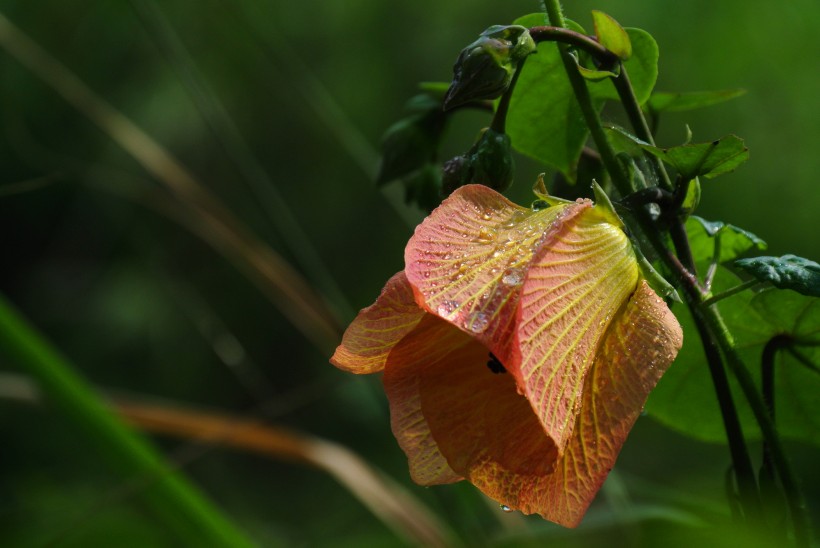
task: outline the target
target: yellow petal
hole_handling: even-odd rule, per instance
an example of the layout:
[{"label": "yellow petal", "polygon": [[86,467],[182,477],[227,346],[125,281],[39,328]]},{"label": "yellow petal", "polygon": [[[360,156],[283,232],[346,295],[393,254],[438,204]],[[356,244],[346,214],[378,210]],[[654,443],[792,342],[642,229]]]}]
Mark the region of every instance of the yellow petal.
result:
[{"label": "yellow petal", "polygon": [[523,509],[528,512],[538,512],[545,518],[563,525],[573,527],[577,525],[611,469],[629,432],[640,413],[650,392],[675,358],[682,344],[682,331],[676,319],[666,305],[643,280],[623,311],[609,328],[593,367],[586,381],[580,415],[568,446],[555,472],[537,488],[542,494],[535,504],[527,502]]},{"label": "yellow petal", "polygon": [[592,207],[562,222],[547,235],[531,265],[521,293],[515,337],[507,369],[515,376],[545,429],[562,451],[570,437],[580,408],[584,380],[594,360],[602,338],[611,320],[634,291],[638,280],[638,267],[630,242],[621,229],[610,222],[607,215]]}]

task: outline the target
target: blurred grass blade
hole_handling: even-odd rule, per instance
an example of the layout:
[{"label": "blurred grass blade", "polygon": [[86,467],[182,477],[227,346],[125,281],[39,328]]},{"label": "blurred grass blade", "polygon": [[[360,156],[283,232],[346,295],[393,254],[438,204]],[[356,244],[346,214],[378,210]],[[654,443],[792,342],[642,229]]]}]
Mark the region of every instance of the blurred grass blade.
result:
[{"label": "blurred grass blade", "polygon": [[[398,484],[375,469],[355,453],[343,446],[317,437],[287,429],[265,425],[257,421],[153,402],[130,396],[110,399],[111,405],[122,417],[143,430],[252,452],[279,459],[285,459],[310,465],[326,472],[335,478],[393,531],[409,543],[426,546],[453,546],[455,536],[430,510]],[[37,402],[40,398],[40,392],[27,378],[17,375],[0,373],[0,398],[17,400],[23,402]]]},{"label": "blurred grass blade", "polygon": [[9,53],[56,91],[69,103],[85,115],[139,162],[144,168],[172,191],[190,209],[200,228],[200,234],[218,249],[239,263],[246,274],[250,273],[269,298],[292,323],[323,352],[331,351],[340,338],[340,330],[331,313],[297,272],[269,247],[252,234],[204,187],[172,156],[154,140],[131,121],[92,91],[76,76],[13,25],[5,16],[0,13],[0,45]]},{"label": "blurred grass blade", "polygon": [[376,470],[360,457],[342,445],[313,436],[278,427],[267,426],[256,421],[195,410],[122,399],[117,399],[112,403],[119,413],[138,427],[149,431],[229,446],[278,458],[284,458],[312,465],[332,475],[393,531],[408,541],[425,546],[452,546],[452,536],[426,507],[397,484]]},{"label": "blurred grass blade", "polygon": [[2,296],[0,296],[0,354],[18,365],[36,380],[44,396],[55,412],[55,416],[69,421],[126,476],[151,479],[139,494],[154,512],[179,539],[192,546],[251,546],[252,542],[193,485],[180,475],[172,472],[156,450],[113,415],[95,393],[73,370],[70,364],[18,315]]},{"label": "blurred grass blade", "polygon": [[197,69],[194,61],[161,11],[152,0],[132,0],[132,4],[146,29],[166,57],[187,91],[197,109],[210,128],[214,137],[237,168],[245,181],[256,205],[261,208],[301,267],[313,280],[336,308],[338,317],[345,320],[351,319],[355,313],[324,262],[273,182],[251,151],[232,119],[213,91]]},{"label": "blurred grass blade", "polygon": [[59,181],[63,177],[59,174],[51,174],[27,180],[0,184],[0,198],[39,190]]}]

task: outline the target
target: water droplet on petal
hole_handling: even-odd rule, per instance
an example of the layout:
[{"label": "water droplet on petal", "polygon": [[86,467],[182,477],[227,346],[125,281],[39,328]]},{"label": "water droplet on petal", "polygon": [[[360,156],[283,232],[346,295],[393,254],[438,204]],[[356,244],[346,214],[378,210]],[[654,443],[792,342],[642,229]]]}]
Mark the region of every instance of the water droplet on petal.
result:
[{"label": "water droplet on petal", "polygon": [[520,269],[514,268],[509,268],[503,274],[502,281],[505,285],[514,286],[520,285],[523,281],[523,273]]},{"label": "water droplet on petal", "polygon": [[489,317],[486,313],[480,312],[474,312],[469,317],[465,325],[468,330],[476,334],[480,334],[487,330],[489,323]]},{"label": "water droplet on petal", "polygon": [[491,243],[495,240],[496,236],[496,232],[494,229],[483,227],[480,230],[478,235],[474,242],[479,243],[486,244]]},{"label": "water droplet on petal", "polygon": [[441,317],[446,319],[450,319],[454,316],[458,309],[460,305],[457,301],[445,300],[440,303],[437,308],[437,314]]},{"label": "water droplet on petal", "polygon": [[512,508],[507,505],[503,504],[501,504],[500,507],[501,510],[506,513],[509,513],[513,511]]}]

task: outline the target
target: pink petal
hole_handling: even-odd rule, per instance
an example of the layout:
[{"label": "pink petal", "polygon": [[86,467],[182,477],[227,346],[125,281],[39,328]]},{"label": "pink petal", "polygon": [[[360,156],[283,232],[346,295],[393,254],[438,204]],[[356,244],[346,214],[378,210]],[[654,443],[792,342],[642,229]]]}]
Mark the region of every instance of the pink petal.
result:
[{"label": "pink petal", "polygon": [[374,304],[362,310],[345,331],[342,342],[336,350],[330,362],[341,369],[358,374],[366,374],[381,371],[390,351],[396,343],[417,325],[425,313],[415,302],[413,292],[403,272],[399,272],[389,280]]},{"label": "pink petal", "polygon": [[515,205],[498,193],[482,185],[468,185],[458,189],[418,226],[405,251],[406,275],[415,292],[417,301],[425,310],[449,321],[482,342],[504,361],[511,338],[519,292],[525,279],[529,265],[545,236],[560,219],[568,218],[590,207],[590,202],[551,207],[538,212]]}]

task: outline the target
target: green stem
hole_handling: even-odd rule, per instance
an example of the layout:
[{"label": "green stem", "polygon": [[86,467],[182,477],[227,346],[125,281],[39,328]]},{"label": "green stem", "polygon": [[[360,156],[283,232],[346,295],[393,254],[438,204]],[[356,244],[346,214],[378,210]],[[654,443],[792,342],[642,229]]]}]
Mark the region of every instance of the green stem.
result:
[{"label": "green stem", "polygon": [[16,363],[35,378],[44,394],[54,407],[56,417],[65,418],[85,434],[89,442],[95,444],[124,475],[145,480],[145,488],[140,494],[165,524],[185,544],[193,546],[253,546],[252,542],[193,485],[180,475],[170,470],[161,455],[142,438],[127,427],[111,412],[96,394],[74,371],[72,365],[53,348],[0,295],[0,353]]},{"label": "green stem", "polygon": [[[739,487],[746,503],[750,505],[747,516],[758,515],[754,508],[759,505],[754,474],[750,458],[728,386],[728,382],[720,382],[725,376],[719,353],[709,351],[716,342],[702,325],[698,331],[707,336],[703,338],[704,347],[713,359],[708,362],[713,376],[718,382],[715,387],[722,411],[726,411],[723,417]],[[604,132],[598,113],[594,108],[585,82],[577,70],[574,61],[566,50],[567,46],[560,43],[557,45],[572,87],[586,123],[602,157],[604,164],[620,193],[625,196],[631,192],[631,186],[628,179],[618,163]],[[702,299],[694,276],[676,260],[670,260],[673,256],[668,251],[665,244],[654,223],[645,211],[639,210],[635,216],[642,230],[650,242],[686,289],[687,303],[697,321],[700,316],[698,305]],[[565,26],[558,0],[545,0],[545,8],[551,23],[557,26]]]},{"label": "green stem", "polygon": [[566,28],[555,26],[538,26],[528,29],[531,36],[536,43],[547,41],[560,42],[579,48],[591,54],[601,63],[605,65],[614,64],[618,62],[618,57],[602,45],[593,37],[570,30]]},{"label": "green stem", "polygon": [[[776,424],[775,413],[775,377],[774,377],[776,362],[776,358],[778,351],[787,347],[791,343],[791,338],[787,335],[778,335],[771,338],[764,347],[761,359],[761,391],[763,400],[772,422]],[[775,472],[770,450],[767,443],[764,439],[763,446],[763,458],[762,467],[765,472],[770,478],[774,478]]]},{"label": "green stem", "polygon": [[751,279],[732,288],[717,294],[703,301],[702,306],[707,307],[752,287],[762,284],[759,280]]},{"label": "green stem", "polygon": [[[653,134],[645,118],[632,86],[625,66],[621,63],[619,76],[611,79],[632,126],[638,138],[650,144],[655,145]],[[667,190],[673,190],[673,185],[661,159],[645,151],[644,154],[659,176],[661,186]]]},{"label": "green stem", "polygon": [[755,384],[735,348],[733,339],[716,306],[702,308],[705,319],[711,331],[716,334],[716,339],[749,404],[761,431],[762,436],[768,445],[773,463],[784,489],[794,529],[796,546],[809,548],[811,541],[811,531],[808,510],[796,477],[787,458],[779,436],[759,393]]},{"label": "green stem", "polygon": [[490,126],[492,130],[498,133],[505,133],[505,128],[507,115],[511,98],[520,74],[526,61],[525,57],[518,65],[507,89],[502,96],[494,115]]}]

